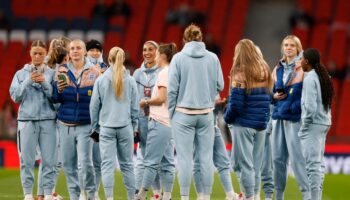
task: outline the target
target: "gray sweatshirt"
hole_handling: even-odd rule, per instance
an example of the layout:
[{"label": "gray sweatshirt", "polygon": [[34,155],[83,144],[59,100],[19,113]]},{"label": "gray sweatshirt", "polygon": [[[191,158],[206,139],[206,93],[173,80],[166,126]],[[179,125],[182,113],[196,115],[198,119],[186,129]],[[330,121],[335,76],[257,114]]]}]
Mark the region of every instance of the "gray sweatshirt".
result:
[{"label": "gray sweatshirt", "polygon": [[301,102],[302,114],[301,118],[303,126],[307,125],[312,124],[331,125],[331,110],[324,110],[323,103],[322,105],[321,89],[320,85],[319,78],[314,69],[310,71],[304,73],[304,77]]},{"label": "gray sweatshirt", "polygon": [[180,107],[190,109],[203,109],[214,108],[215,104],[215,98],[218,92],[222,91],[224,87],[224,81],[220,63],[218,58],[214,53],[207,51],[203,42],[192,41],[185,44],[185,45],[181,52],[177,53],[173,58],[170,64],[169,72],[168,99],[169,104],[168,106],[170,118],[172,118],[175,111],[176,107]]}]

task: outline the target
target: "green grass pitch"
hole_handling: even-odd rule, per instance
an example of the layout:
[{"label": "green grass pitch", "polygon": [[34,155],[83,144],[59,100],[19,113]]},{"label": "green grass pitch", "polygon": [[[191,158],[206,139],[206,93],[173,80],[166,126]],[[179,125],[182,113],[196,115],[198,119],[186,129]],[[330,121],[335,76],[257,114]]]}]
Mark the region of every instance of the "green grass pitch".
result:
[{"label": "green grass pitch", "polygon": [[[350,200],[350,175],[326,175],[324,186],[323,196],[323,200]],[[14,170],[0,169],[0,200],[12,200],[23,199],[23,195],[21,186],[20,181],[19,170]],[[297,182],[293,178],[289,178],[285,195],[285,200],[301,200],[301,194],[298,188]],[[120,172],[116,172],[115,177],[115,199],[122,200],[126,200],[126,191],[123,185],[122,181],[122,177]],[[215,174],[214,184],[213,188],[213,192],[211,198],[213,200],[222,200],[226,197],[217,174]],[[66,199],[70,199],[69,198],[66,186],[66,180],[63,172],[61,172],[56,189],[57,192]],[[173,192],[173,200],[179,200],[179,189],[178,184],[176,179]],[[234,189],[238,192],[239,188],[236,177],[233,175],[232,177],[234,185]],[[99,191],[101,199],[105,199],[104,194],[102,187],[101,186]],[[191,195],[191,199],[196,199],[195,194],[194,188],[192,186]],[[36,194],[36,186],[34,189],[34,194]]]}]

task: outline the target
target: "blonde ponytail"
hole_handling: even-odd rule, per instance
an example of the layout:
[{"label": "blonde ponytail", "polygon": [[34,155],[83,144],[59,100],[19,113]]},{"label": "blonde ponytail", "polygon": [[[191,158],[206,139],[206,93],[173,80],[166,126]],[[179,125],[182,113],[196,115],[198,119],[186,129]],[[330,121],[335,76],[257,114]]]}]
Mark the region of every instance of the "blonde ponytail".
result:
[{"label": "blonde ponytail", "polygon": [[114,47],[110,50],[109,55],[109,60],[112,65],[112,83],[114,90],[115,95],[117,99],[121,100],[123,97],[123,93],[124,85],[123,81],[124,71],[125,70],[123,64],[125,59],[125,55],[124,50],[118,47]]}]

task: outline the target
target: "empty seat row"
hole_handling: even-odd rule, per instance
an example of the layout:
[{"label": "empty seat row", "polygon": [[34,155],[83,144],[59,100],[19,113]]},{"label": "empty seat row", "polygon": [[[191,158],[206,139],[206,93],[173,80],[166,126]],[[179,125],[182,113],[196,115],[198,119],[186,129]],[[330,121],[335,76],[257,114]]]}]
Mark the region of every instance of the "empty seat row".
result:
[{"label": "empty seat row", "polygon": [[118,16],[111,18],[108,23],[105,18],[99,17],[92,18],[91,20],[82,17],[78,17],[71,20],[69,20],[63,17],[53,18],[55,19],[50,20],[44,16],[42,16],[31,20],[25,17],[16,17],[12,19],[11,25],[11,29],[18,29],[27,30],[36,29],[47,30],[58,29],[65,30],[74,29],[81,30],[85,31],[89,29],[100,30],[106,30],[121,31],[125,28],[127,19],[122,16]]},{"label": "empty seat row", "polygon": [[29,31],[21,30],[13,30],[9,32],[5,30],[0,30],[0,43],[4,44],[4,47],[10,41],[18,41],[24,44],[31,41],[38,40],[49,41],[55,38],[61,37],[62,36],[66,36],[72,39],[80,39],[86,41],[93,39],[95,39],[104,43],[104,37],[105,33],[101,31],[95,30],[90,30],[86,32],[79,30],[71,30],[67,31],[63,30],[53,30],[49,31],[39,30],[33,30]]}]

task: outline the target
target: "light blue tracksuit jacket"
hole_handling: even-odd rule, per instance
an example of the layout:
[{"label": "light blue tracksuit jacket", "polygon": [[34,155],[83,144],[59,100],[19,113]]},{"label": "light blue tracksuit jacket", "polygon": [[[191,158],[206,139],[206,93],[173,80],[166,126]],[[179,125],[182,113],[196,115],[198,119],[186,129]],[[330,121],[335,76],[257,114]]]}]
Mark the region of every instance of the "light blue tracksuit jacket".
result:
[{"label": "light blue tracksuit jacket", "polygon": [[331,112],[330,108],[325,110],[322,103],[322,97],[321,88],[318,76],[314,69],[304,73],[303,88],[302,92],[301,105],[302,112],[301,119],[301,127],[298,135],[300,136],[303,153],[306,161],[306,169],[309,181],[311,192],[311,199],[320,200],[322,195],[322,188],[324,177],[324,167],[323,158],[326,136],[331,124]]},{"label": "light blue tracksuit jacket", "polygon": [[51,83],[53,79],[54,71],[45,65],[44,70],[45,81],[41,84],[36,83],[31,80],[30,75],[34,66],[30,64],[26,64],[21,70],[17,71],[12,81],[10,88],[10,94],[13,101],[20,104],[18,116],[18,121],[39,120],[52,120],[56,119],[56,112],[51,99],[52,93],[52,88]]},{"label": "light blue tracksuit jacket", "polygon": [[[139,148],[137,152],[137,161],[135,166],[136,186],[137,188],[141,188],[144,171],[144,163],[143,158],[146,153],[145,149],[146,147],[146,143],[148,132],[148,116],[145,115],[144,109],[140,109],[139,114],[139,127],[140,137]],[[158,66],[154,66],[148,69],[143,62],[140,68],[136,69],[133,75],[136,82],[139,96],[138,99],[138,103],[142,99],[149,99],[150,97],[145,96],[144,88],[150,88],[150,95],[152,92],[157,79],[158,74],[161,70]],[[160,188],[159,177],[158,174],[155,183],[152,185],[153,189],[159,190]],[[146,110],[150,111],[148,105]]]},{"label": "light blue tracksuit jacket", "polygon": [[215,103],[215,99],[217,92],[223,90],[224,86],[223,76],[219,60],[215,54],[206,50],[205,48],[205,44],[201,42],[197,42],[193,41],[193,42],[186,43],[182,51],[176,54],[172,59],[169,70],[169,86],[168,87],[169,114],[171,119],[175,112],[175,107],[181,107],[193,109],[200,109],[213,108]]},{"label": "light blue tracksuit jacket", "polygon": [[180,189],[181,196],[188,196],[189,194],[191,179],[193,153],[195,145],[195,154],[198,155],[200,168],[201,178],[203,185],[203,193],[210,196],[213,180],[213,148],[207,147],[213,147],[214,139],[214,121],[213,112],[199,115],[190,115],[176,111],[176,107],[180,107],[188,109],[209,109],[214,108],[216,94],[223,89],[224,85],[222,72],[219,60],[216,55],[206,50],[203,42],[192,41],[185,44],[184,48],[174,56],[170,64],[169,73],[168,96],[168,106],[171,122],[173,135],[177,152]]},{"label": "light blue tracksuit jacket", "polygon": [[113,197],[114,180],[115,160],[117,154],[118,156],[120,166],[124,179],[124,183],[128,193],[128,200],[134,199],[135,191],[135,180],[133,164],[133,133],[137,130],[139,110],[138,95],[136,84],[134,79],[130,76],[128,70],[124,75],[124,86],[122,99],[117,99],[115,95],[112,83],[112,68],[108,68],[102,76],[98,78],[95,84],[90,104],[90,113],[92,126],[92,130],[99,132],[100,136],[100,148],[102,163],[102,179],[105,192],[107,198]]},{"label": "light blue tracksuit jacket", "polygon": [[21,176],[22,186],[25,194],[32,194],[32,192],[34,181],[34,171],[36,148],[39,145],[42,157],[42,183],[45,196],[46,195],[50,195],[54,186],[54,172],[56,149],[56,139],[55,126],[56,112],[53,103],[51,99],[52,95],[52,88],[51,83],[53,79],[54,71],[44,64],[42,73],[45,75],[45,81],[41,84],[33,82],[30,77],[33,70],[34,66],[30,64],[26,64],[21,70],[17,71],[12,81],[10,88],[10,94],[13,101],[20,104],[18,116],[18,147],[20,156]]}]

